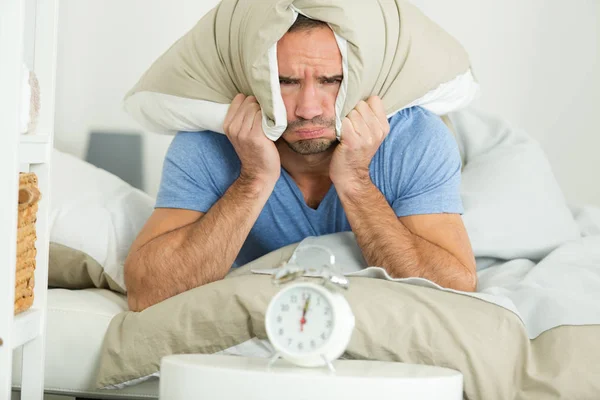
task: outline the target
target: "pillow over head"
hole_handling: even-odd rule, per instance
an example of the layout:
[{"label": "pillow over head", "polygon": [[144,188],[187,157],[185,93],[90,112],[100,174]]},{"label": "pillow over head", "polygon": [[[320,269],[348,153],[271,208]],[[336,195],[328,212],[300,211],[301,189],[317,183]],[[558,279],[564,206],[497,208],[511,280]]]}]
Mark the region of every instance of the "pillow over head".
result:
[{"label": "pillow over head", "polygon": [[229,105],[236,94],[255,95],[263,110],[263,131],[272,140],[278,139],[287,126],[287,115],[279,87],[277,53],[277,42],[287,31],[299,14],[328,23],[334,32],[342,55],[343,79],[336,102],[336,129],[339,137],[341,129],[341,121],[361,100],[373,95],[381,97],[388,116],[406,107],[420,105],[440,115],[463,107],[473,99],[478,87],[471,74],[468,54],[457,41],[408,2],[403,0],[238,0],[223,0],[201,19],[194,28],[181,38],[156,61],[125,97],[125,109],[141,124],[152,131],[166,132],[210,130],[223,133],[222,125]]}]

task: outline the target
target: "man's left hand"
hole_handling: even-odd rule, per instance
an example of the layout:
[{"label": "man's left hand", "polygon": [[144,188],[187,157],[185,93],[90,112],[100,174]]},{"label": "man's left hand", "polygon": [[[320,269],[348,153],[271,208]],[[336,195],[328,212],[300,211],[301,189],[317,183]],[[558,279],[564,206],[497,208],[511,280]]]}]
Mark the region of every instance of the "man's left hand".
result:
[{"label": "man's left hand", "polygon": [[338,193],[354,189],[366,182],[370,182],[369,165],[374,155],[389,132],[390,128],[386,116],[382,101],[379,97],[373,96],[366,101],[362,101],[343,119],[341,141],[335,150],[330,165],[330,177]]}]

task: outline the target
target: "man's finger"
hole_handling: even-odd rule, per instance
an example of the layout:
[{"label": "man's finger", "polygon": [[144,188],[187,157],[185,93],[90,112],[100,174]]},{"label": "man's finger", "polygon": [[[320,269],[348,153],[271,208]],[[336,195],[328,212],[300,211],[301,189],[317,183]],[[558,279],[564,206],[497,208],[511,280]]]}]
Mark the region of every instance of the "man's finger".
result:
[{"label": "man's finger", "polygon": [[368,98],[367,103],[372,110],[378,121],[385,135],[389,132],[389,123],[386,115],[385,108],[381,99],[377,96],[372,96]]},{"label": "man's finger", "polygon": [[243,100],[235,110],[235,114],[233,118],[235,119],[239,118],[243,119],[248,108],[250,104],[256,103],[257,105],[256,99],[252,96],[244,96]]},{"label": "man's finger", "polygon": [[254,103],[258,104],[256,97],[251,95],[252,96],[247,96],[244,100],[244,102],[245,104]]},{"label": "man's finger", "polygon": [[247,134],[251,131],[254,124],[255,116],[260,110],[258,103],[254,103],[250,101],[247,105],[246,103],[243,108],[244,112],[244,115],[239,117],[244,119],[243,120],[240,133],[244,133]]},{"label": "man's finger", "polygon": [[383,129],[377,117],[372,109],[370,105],[365,102],[360,102],[356,108],[359,113],[366,124],[368,129],[370,133],[378,138],[382,137]]},{"label": "man's finger", "polygon": [[230,126],[240,107],[246,98],[246,96],[242,94],[237,94],[234,98],[227,112],[226,117],[224,121],[224,130],[229,130]]},{"label": "man's finger", "polygon": [[356,136],[353,125],[351,121],[348,117],[345,117],[342,121],[342,129],[341,142],[352,142]]},{"label": "man's finger", "polygon": [[356,132],[357,136],[366,137],[371,136],[370,129],[367,123],[363,118],[361,114],[358,109],[362,107],[368,107],[364,102],[360,102],[357,106],[349,115],[349,119],[350,119],[354,127],[354,131]]},{"label": "man's finger", "polygon": [[253,123],[251,128],[251,132],[259,131],[262,135],[264,135],[264,131],[262,128],[262,111],[259,107],[255,114],[254,113],[254,118]]}]

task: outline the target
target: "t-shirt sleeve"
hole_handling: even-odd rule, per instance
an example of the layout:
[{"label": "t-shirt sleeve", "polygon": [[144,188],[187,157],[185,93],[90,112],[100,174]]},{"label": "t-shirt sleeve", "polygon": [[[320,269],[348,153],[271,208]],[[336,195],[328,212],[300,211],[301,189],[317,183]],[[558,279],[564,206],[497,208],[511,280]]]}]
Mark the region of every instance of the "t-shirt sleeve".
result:
[{"label": "t-shirt sleeve", "polygon": [[[212,136],[219,134],[211,132],[180,132],[175,137],[169,147],[164,161],[160,185],[155,206],[157,208],[172,208],[193,210],[205,213],[219,200],[228,186],[226,182],[227,174],[232,168],[224,168],[222,147],[220,143],[221,138]],[[236,160],[231,160],[230,166],[234,164]]]},{"label": "t-shirt sleeve", "polygon": [[394,174],[393,179],[400,183],[396,197],[392,203],[392,207],[398,217],[419,214],[452,213],[460,214],[464,213],[460,192],[462,163],[457,143],[449,130],[439,117],[425,110],[416,107],[406,117],[413,120],[411,124],[402,124],[411,130],[404,135],[406,142],[400,168],[393,168]]}]

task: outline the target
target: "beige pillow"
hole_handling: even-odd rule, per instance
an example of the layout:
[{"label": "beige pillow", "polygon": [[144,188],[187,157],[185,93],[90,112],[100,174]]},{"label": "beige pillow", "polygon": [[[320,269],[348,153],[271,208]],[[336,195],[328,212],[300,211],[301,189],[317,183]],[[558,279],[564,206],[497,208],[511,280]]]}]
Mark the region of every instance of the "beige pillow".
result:
[{"label": "beige pillow", "polygon": [[[469,399],[536,399],[553,397],[590,399],[600,392],[600,363],[595,362],[600,356],[600,326],[561,327],[553,329],[530,341],[519,318],[504,308],[467,296],[389,281],[366,278],[352,278],[347,297],[356,318],[356,327],[344,358],[382,360],[434,365],[455,369],[463,373],[465,397]],[[102,349],[96,385],[101,388],[139,381],[159,371],[160,359],[165,355],[187,353],[213,353],[224,350],[253,338],[266,339],[264,320],[267,304],[278,289],[272,285],[269,276],[250,274],[251,268],[273,268],[289,258],[297,245],[291,245],[266,255],[230,274],[226,279],[188,291],[138,313],[124,312],[114,317],[109,326]]]},{"label": "beige pillow", "polygon": [[93,258],[82,251],[78,250],[56,243],[51,242],[49,246],[49,257],[48,286],[69,289],[104,288],[125,294],[125,290],[114,281],[109,275],[104,272],[104,268]]},{"label": "beige pillow", "polygon": [[237,93],[256,96],[263,111],[263,131],[272,140],[278,139],[287,126],[287,117],[279,86],[276,46],[278,41],[287,31],[299,14],[327,22],[335,33],[342,59],[344,77],[336,103],[336,127],[339,135],[342,120],[361,100],[375,94],[381,97],[388,115],[410,106],[421,106],[439,115],[460,109],[473,101],[479,87],[471,71],[469,57],[461,44],[406,0],[260,0],[223,0],[190,30],[157,59],[125,97],[125,109],[142,125],[151,131],[168,133],[209,130],[223,133],[222,125],[228,106]]}]

